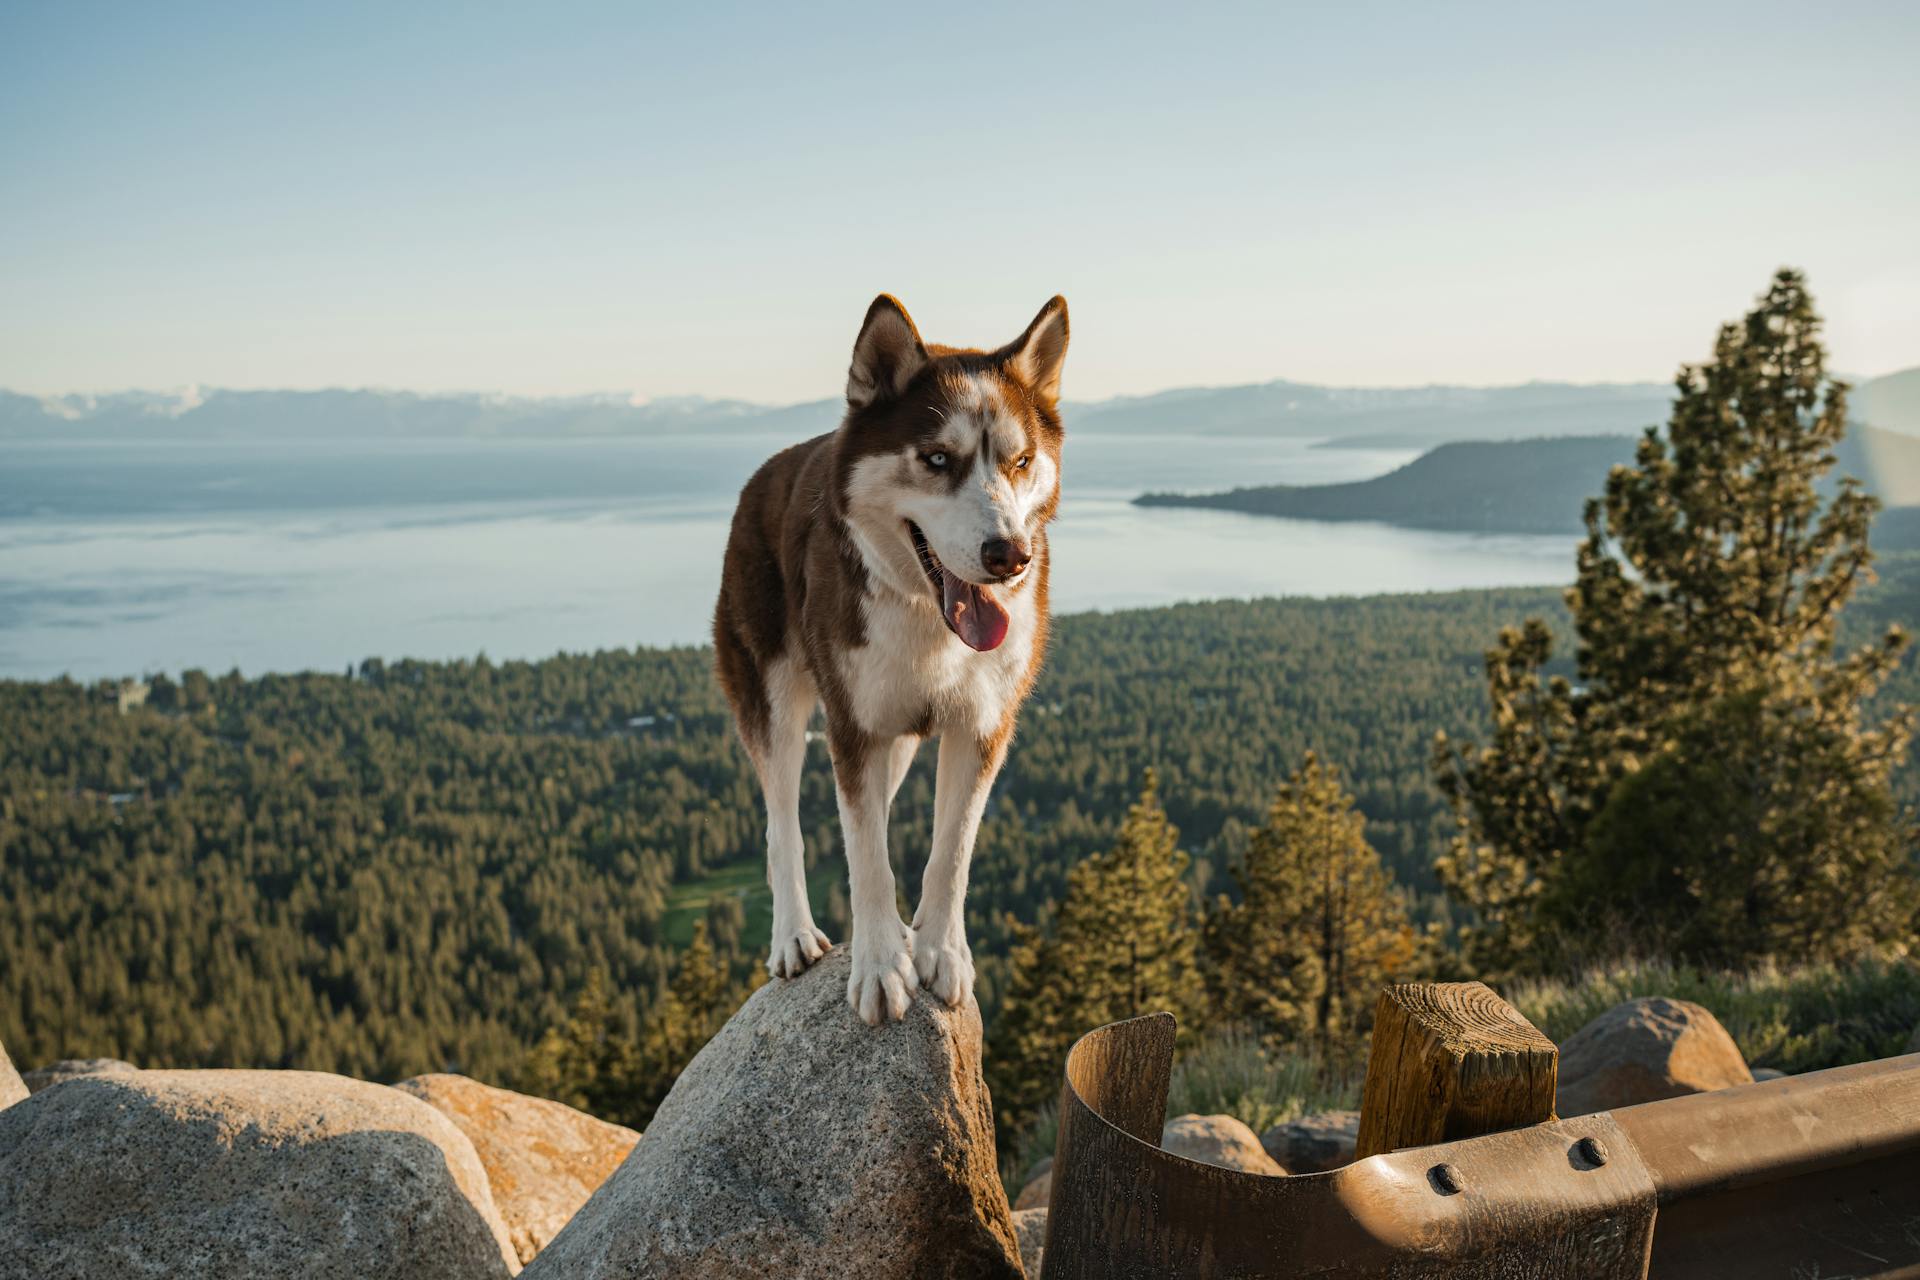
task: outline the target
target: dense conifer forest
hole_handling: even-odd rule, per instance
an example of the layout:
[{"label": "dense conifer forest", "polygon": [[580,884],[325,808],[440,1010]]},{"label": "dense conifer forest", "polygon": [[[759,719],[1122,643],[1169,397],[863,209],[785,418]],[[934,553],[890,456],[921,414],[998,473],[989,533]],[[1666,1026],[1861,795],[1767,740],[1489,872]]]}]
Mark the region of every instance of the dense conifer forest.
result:
[{"label": "dense conifer forest", "polygon": [[[66,1056],[121,1056],[143,1065],[298,1066],[382,1079],[447,1068],[517,1084],[534,1046],[602,971],[613,1017],[637,1033],[668,990],[695,901],[720,964],[743,982],[764,952],[759,798],[700,649],[557,656],[537,663],[369,661],[349,674],[157,678],[144,705],[123,707],[113,688],[66,682],[0,682],[0,1037],[24,1065]],[[1309,748],[1339,769],[1419,923],[1446,915],[1430,865],[1452,828],[1426,768],[1434,734],[1485,731],[1484,653],[1502,626],[1539,613],[1565,627],[1558,591],[1539,589],[1319,601],[1224,602],[1060,619],[1047,672],[1028,709],[981,835],[968,916],[989,1018],[1007,980],[1006,955],[1024,925],[1044,924],[1075,860],[1110,845],[1149,765],[1192,863],[1187,876],[1196,904],[1232,889],[1229,864]],[[802,801],[819,918],[836,941],[846,938],[845,900],[824,744],[811,757]],[[1920,616],[1920,556],[1884,559],[1881,582],[1848,612],[1850,633]],[[930,749],[902,790],[892,844],[912,890],[927,849],[932,793]],[[1920,701],[1910,659],[1880,697]],[[1907,800],[1918,790],[1909,764],[1897,782]]]}]

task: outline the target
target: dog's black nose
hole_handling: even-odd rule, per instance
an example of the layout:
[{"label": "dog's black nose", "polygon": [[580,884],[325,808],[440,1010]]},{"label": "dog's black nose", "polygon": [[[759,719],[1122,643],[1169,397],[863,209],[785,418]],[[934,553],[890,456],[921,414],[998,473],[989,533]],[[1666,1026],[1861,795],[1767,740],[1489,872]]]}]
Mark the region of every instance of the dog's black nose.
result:
[{"label": "dog's black nose", "polygon": [[1024,544],[1007,539],[997,538],[984,541],[981,550],[982,565],[989,573],[1001,578],[1013,576],[1023,570],[1031,560],[1031,552]]}]

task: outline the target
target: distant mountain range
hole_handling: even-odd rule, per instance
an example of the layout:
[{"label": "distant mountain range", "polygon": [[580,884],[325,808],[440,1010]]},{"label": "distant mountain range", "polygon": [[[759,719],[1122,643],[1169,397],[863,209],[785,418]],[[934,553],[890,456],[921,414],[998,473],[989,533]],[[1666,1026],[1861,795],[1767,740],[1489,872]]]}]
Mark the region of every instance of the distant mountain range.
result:
[{"label": "distant mountain range", "polygon": [[178,393],[126,392],[100,396],[75,395],[38,398],[0,390],[0,438],[85,440],[146,439],[241,440],[408,439],[518,437],[592,438],[719,429],[790,430],[796,439],[832,427],[840,410],[837,400],[771,408],[742,401],[690,397],[640,401],[620,394],[533,398],[468,393],[434,394],[374,390],[248,391],[197,389]]},{"label": "distant mountain range", "polygon": [[1444,386],[1398,389],[1329,388],[1283,381],[1250,386],[1179,390],[1076,407],[1068,426],[1103,431],[1172,431],[1201,435],[1318,437],[1334,447],[1404,448],[1429,446],[1450,440],[1633,433],[1665,418],[1672,388],[1658,384],[1594,384],[1538,383],[1492,388]]},{"label": "distant mountain range", "polygon": [[[1137,500],[1141,505],[1199,507],[1320,521],[1374,521],[1418,528],[1481,533],[1579,533],[1585,500],[1602,492],[1610,468],[1633,459],[1637,439],[1629,435],[1443,444],[1387,475],[1360,482],[1312,486],[1267,485],[1207,494],[1148,493]],[[1841,447],[1834,474],[1858,477],[1892,509],[1920,505],[1920,437],[1855,425]],[[1920,531],[1920,512],[1888,512],[1881,522],[1882,533],[1897,533],[1894,542],[1909,546]]]},{"label": "distant mountain range", "polygon": [[[88,440],[147,438],[246,440],[353,438],[425,439],[455,437],[604,437],[725,430],[783,435],[796,440],[833,427],[842,409],[837,398],[776,407],[696,396],[643,401],[624,394],[531,398],[481,394],[429,394],[375,390],[249,391],[198,390],[34,397],[0,390],[0,438]],[[1450,441],[1631,434],[1666,417],[1671,388],[1663,384],[1574,384],[1541,382],[1508,387],[1334,388],[1277,380],[1257,385],[1186,389],[1068,405],[1069,428],[1089,431],[1320,438],[1333,447],[1426,447]],[[1878,426],[1920,434],[1920,368],[1869,382],[1855,391],[1856,415]]]},{"label": "distant mountain range", "polygon": [[[0,438],[107,440],[134,437],[226,440],[505,437],[587,438],[726,430],[805,437],[834,427],[842,402],[830,399],[779,407],[691,397],[644,401],[618,394],[541,398],[355,390],[289,391],[195,390],[175,393],[127,392],[101,396],[31,397],[0,391]],[[1189,389],[1068,406],[1070,428],[1092,431],[1197,435],[1321,437],[1338,446],[1409,447],[1448,439],[1628,432],[1664,417],[1667,389],[1656,385],[1584,386],[1545,383],[1503,388],[1342,389],[1278,382],[1251,386]]]},{"label": "distant mountain range", "polygon": [[[1109,402],[1099,412],[1126,422],[1146,420],[1144,406],[1157,403],[1173,414],[1190,394],[1211,420],[1237,432],[1262,401],[1285,422],[1331,427],[1342,414],[1350,428],[1287,433],[1328,435],[1328,445],[1433,446],[1414,461],[1386,475],[1360,482],[1316,486],[1260,485],[1202,494],[1148,493],[1136,500],[1140,505],[1199,507],[1297,519],[1380,522],[1425,529],[1498,533],[1579,533],[1584,500],[1601,492],[1609,469],[1632,459],[1639,429],[1666,419],[1670,389],[1643,384],[1584,386],[1541,384],[1495,389],[1432,388],[1414,392],[1321,392],[1294,402],[1274,400],[1272,385]],[[1862,382],[1850,396],[1851,427],[1834,474],[1858,477],[1889,507],[1877,525],[1883,546],[1920,547],[1920,367]]]},{"label": "distant mountain range", "polygon": [[[1667,416],[1670,389],[1661,385],[1532,383],[1513,387],[1333,388],[1279,381],[1259,385],[1188,389],[1067,406],[1070,432],[1316,438],[1329,447],[1427,448],[1430,452],[1389,475],[1358,483],[1304,487],[1275,484],[1207,494],[1147,494],[1145,505],[1196,506],[1317,520],[1371,520],[1431,529],[1553,533],[1578,531],[1582,501],[1599,491],[1610,466],[1631,459],[1634,435]],[[621,394],[544,398],[354,390],[292,391],[194,391],[38,398],[0,391],[0,440],[207,441],[601,438],[724,432],[801,439],[832,427],[842,411],[838,399],[779,406],[691,397],[643,401]],[[1860,477],[1891,506],[1920,504],[1920,367],[1866,382],[1853,392],[1852,414],[1863,423],[1850,436],[1839,470]],[[1920,513],[1889,516],[1881,524],[1920,527]]]},{"label": "distant mountain range", "polygon": [[1853,392],[1850,401],[1850,417],[1882,429],[1920,436],[1920,366],[1862,382]]}]

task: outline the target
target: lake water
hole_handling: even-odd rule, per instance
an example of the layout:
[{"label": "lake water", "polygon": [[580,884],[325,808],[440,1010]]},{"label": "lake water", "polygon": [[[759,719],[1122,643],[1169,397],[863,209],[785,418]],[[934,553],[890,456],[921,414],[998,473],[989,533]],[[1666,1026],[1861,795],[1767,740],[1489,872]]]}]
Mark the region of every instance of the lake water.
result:
[{"label": "lake water", "polygon": [[[759,461],[789,441],[746,435],[623,440],[269,444],[0,445],[0,676],[89,678],[198,667],[213,671],[339,670],[366,657],[532,657],[613,647],[704,643],[734,494]],[[1210,598],[1349,595],[1570,581],[1572,538],[1431,533],[1358,523],[1324,524],[1194,510],[1134,508],[1128,500],[1146,488],[1200,490],[1261,483],[1325,483],[1376,476],[1411,459],[1408,451],[1319,449],[1306,440],[1070,435],[1065,502],[1052,533],[1056,611],[1108,610]]]}]

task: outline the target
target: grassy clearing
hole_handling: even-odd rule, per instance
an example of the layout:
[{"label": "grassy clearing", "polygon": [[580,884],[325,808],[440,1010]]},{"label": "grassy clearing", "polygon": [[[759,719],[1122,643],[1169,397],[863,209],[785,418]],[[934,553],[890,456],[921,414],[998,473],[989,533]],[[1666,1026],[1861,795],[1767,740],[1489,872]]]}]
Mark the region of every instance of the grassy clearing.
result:
[{"label": "grassy clearing", "polygon": [[[713,869],[700,879],[675,886],[669,893],[663,921],[664,936],[674,949],[689,946],[695,921],[704,917],[710,903],[716,898],[735,897],[742,901],[746,916],[742,948],[764,952],[772,923],[771,896],[763,858],[755,858]],[[824,860],[808,873],[809,896],[818,920],[831,885],[842,872],[840,861]]]}]

